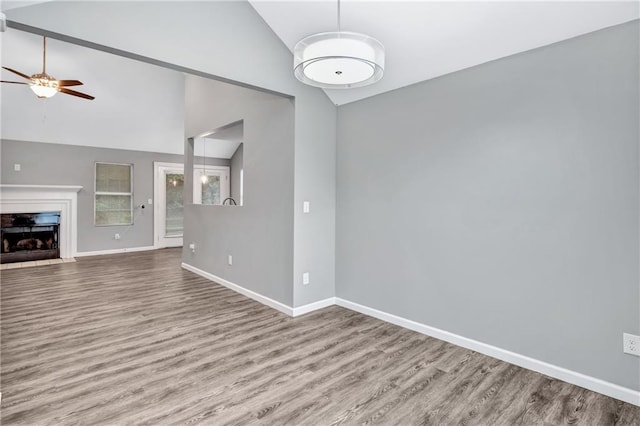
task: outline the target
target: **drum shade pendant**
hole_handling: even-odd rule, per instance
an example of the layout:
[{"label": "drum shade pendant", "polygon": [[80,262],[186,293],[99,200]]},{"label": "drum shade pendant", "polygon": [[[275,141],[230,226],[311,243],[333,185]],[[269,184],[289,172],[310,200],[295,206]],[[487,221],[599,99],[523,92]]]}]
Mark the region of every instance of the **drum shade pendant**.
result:
[{"label": "drum shade pendant", "polygon": [[383,45],[377,40],[364,34],[340,31],[340,0],[338,0],[338,31],[313,34],[299,41],[294,48],[294,74],[302,82],[309,85],[329,89],[339,89],[361,87],[374,83],[382,78],[384,70],[385,51]]}]

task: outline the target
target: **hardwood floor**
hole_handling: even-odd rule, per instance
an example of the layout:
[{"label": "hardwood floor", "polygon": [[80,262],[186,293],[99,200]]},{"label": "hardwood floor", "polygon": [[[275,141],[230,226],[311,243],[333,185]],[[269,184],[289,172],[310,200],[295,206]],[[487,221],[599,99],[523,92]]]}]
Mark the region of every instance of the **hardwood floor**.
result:
[{"label": "hardwood floor", "polygon": [[127,424],[252,424],[331,425],[335,424],[526,425],[640,425],[640,408],[550,378],[336,306],[293,319],[180,268],[179,252],[173,248],[159,251],[83,258],[74,263],[2,271],[1,359],[2,424],[122,425]]}]

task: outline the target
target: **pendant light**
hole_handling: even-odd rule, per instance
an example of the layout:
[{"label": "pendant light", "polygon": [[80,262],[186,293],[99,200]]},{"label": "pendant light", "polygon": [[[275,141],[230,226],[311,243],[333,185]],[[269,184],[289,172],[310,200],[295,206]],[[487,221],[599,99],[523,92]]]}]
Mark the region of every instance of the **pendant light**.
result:
[{"label": "pendant light", "polygon": [[340,0],[337,2],[337,31],[318,33],[304,38],[297,43],[294,49],[294,71],[296,78],[307,85],[329,89],[339,89],[361,87],[374,83],[382,78],[384,70],[385,53],[384,46],[377,40],[367,35],[353,32],[341,31],[340,22]]},{"label": "pendant light", "polygon": [[202,171],[201,180],[202,184],[206,184],[208,181],[208,177],[206,173],[206,138],[202,137],[203,145],[203,152]]}]

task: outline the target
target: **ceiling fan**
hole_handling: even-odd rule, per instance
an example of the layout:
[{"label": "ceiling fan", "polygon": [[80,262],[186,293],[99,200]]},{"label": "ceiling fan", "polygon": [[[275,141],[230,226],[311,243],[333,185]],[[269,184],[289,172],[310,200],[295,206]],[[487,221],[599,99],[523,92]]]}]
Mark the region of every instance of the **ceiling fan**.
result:
[{"label": "ceiling fan", "polygon": [[43,37],[43,68],[42,73],[35,74],[30,76],[10,68],[2,66],[2,68],[28,80],[30,82],[0,81],[2,83],[29,85],[38,98],[48,98],[53,96],[58,92],[90,100],[96,99],[93,96],[66,88],[69,86],[78,86],[84,84],[78,80],[58,80],[46,73],[46,37]]}]

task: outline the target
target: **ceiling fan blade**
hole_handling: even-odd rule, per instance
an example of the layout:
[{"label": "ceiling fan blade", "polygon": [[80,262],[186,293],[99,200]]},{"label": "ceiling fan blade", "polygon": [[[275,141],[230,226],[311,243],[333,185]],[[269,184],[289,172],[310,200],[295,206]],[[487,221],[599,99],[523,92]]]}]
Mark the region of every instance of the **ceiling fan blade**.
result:
[{"label": "ceiling fan blade", "polygon": [[61,87],[70,86],[74,86],[83,85],[83,83],[81,81],[77,80],[58,80],[58,86]]},{"label": "ceiling fan blade", "polygon": [[13,84],[28,85],[28,83],[21,82],[9,81],[0,81],[0,83],[9,83]]},{"label": "ceiling fan blade", "polygon": [[90,100],[92,100],[96,98],[92,96],[87,94],[72,90],[62,87],[58,89],[59,92],[79,97]]},{"label": "ceiling fan blade", "polygon": [[31,80],[31,77],[27,75],[13,69],[6,67],[3,66],[2,68],[13,73],[22,77],[26,79]]}]

